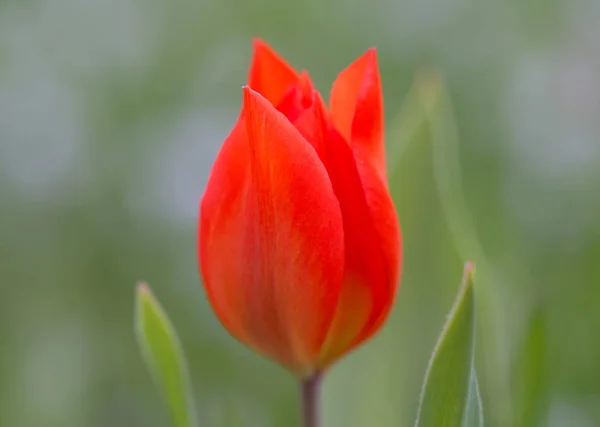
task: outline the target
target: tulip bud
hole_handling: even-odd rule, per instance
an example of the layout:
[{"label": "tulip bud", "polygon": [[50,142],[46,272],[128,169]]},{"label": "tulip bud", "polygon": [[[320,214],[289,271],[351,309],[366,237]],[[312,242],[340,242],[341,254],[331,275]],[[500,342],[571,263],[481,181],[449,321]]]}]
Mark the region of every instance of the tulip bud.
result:
[{"label": "tulip bud", "polygon": [[386,319],[396,294],[400,272],[401,238],[396,213],[387,185],[383,133],[383,106],[381,86],[375,50],[371,49],[340,73],[333,85],[328,109],[306,72],[298,73],[261,40],[255,40],[248,85],[244,87],[242,108],[236,124],[224,142],[212,169],[200,209],[198,246],[200,267],[208,299],[220,321],[231,334],[246,345],[286,367],[301,379],[319,372],[375,334]]}]

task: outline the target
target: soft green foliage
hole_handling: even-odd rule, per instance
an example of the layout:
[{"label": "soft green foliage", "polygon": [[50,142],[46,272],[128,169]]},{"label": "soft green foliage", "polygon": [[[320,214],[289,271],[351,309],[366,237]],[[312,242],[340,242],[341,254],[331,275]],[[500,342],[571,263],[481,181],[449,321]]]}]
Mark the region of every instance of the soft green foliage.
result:
[{"label": "soft green foliage", "polygon": [[537,307],[531,313],[528,327],[525,332],[521,345],[517,348],[512,376],[513,381],[512,390],[514,419],[512,425],[516,427],[534,427],[546,425],[544,421],[546,410],[546,392],[545,388],[546,368],[546,320],[543,308]]},{"label": "soft green foliage", "polygon": [[471,421],[470,405],[474,399],[476,405],[480,406],[473,365],[474,359],[475,301],[472,283],[472,264],[466,263],[464,275],[456,301],[433,352],[425,377],[415,427],[473,427],[465,421]]},{"label": "soft green foliage", "polygon": [[165,312],[146,284],[140,284],[137,289],[136,312],[135,316],[137,337],[145,359],[166,402],[169,409],[173,427],[196,427],[192,395],[185,358],[177,334]]},{"label": "soft green foliage", "polygon": [[509,401],[509,377],[506,373],[509,361],[506,354],[507,342],[502,298],[499,293],[498,280],[502,275],[493,269],[476,229],[475,222],[467,205],[463,190],[462,170],[459,134],[455,120],[452,104],[447,93],[447,89],[440,74],[433,71],[425,71],[418,74],[415,85],[419,104],[423,113],[432,149],[433,174],[440,205],[455,247],[463,259],[471,259],[477,264],[478,278],[483,278],[476,294],[477,301],[480,311],[478,332],[486,331],[479,335],[481,342],[482,365],[488,377],[493,378],[493,382],[498,391],[496,404],[490,408],[498,413],[498,418],[502,424],[508,423],[510,416],[505,408]]}]

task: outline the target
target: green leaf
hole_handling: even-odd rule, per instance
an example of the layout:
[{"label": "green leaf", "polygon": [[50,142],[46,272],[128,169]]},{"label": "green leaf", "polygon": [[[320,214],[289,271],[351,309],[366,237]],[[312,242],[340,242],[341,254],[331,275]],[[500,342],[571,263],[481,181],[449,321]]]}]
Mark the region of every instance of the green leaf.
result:
[{"label": "green leaf", "polygon": [[434,70],[425,70],[418,74],[416,86],[426,118],[429,135],[433,150],[434,178],[441,207],[450,233],[456,248],[462,258],[472,260],[477,266],[478,273],[475,279],[477,305],[481,314],[478,318],[478,334],[480,357],[478,368],[493,386],[493,390],[488,390],[493,396],[487,411],[492,419],[499,425],[512,425],[511,413],[510,360],[506,351],[511,341],[508,333],[506,316],[510,311],[505,297],[502,292],[503,272],[494,266],[478,234],[474,219],[463,190],[460,138],[458,125],[454,116],[452,103],[442,76]]},{"label": "green leaf", "polygon": [[137,288],[136,303],[135,328],[139,344],[146,362],[150,369],[158,386],[161,390],[170,412],[173,427],[192,427],[196,425],[196,421],[192,395],[185,358],[177,334],[165,312],[148,287],[145,283],[140,283]]},{"label": "green leaf", "polygon": [[[421,395],[416,427],[473,427],[465,422],[469,417],[469,396],[472,388],[477,392],[477,386],[472,386],[474,375],[473,361],[474,357],[475,303],[472,283],[473,267],[471,263],[466,263],[462,283],[456,300],[434,350],[426,373]],[[477,393],[473,399],[477,399]]]},{"label": "green leaf", "polygon": [[513,425],[517,427],[530,427],[544,425],[544,420],[541,419],[546,412],[546,397],[544,391],[546,387],[546,318],[543,306],[539,305],[532,311],[525,336],[514,361],[512,374],[513,386],[512,390],[514,418]]},{"label": "green leaf", "polygon": [[387,131],[387,140],[391,142],[389,147],[387,156],[388,162],[388,174],[391,178],[395,174],[410,147],[417,144],[422,137],[421,132],[426,122],[427,116],[422,104],[420,86],[413,85],[409,91],[401,107],[400,111],[392,120]]},{"label": "green leaf", "polygon": [[471,379],[466,411],[464,419],[463,427],[484,427],[484,420],[483,409],[476,372],[473,367],[471,374]]}]

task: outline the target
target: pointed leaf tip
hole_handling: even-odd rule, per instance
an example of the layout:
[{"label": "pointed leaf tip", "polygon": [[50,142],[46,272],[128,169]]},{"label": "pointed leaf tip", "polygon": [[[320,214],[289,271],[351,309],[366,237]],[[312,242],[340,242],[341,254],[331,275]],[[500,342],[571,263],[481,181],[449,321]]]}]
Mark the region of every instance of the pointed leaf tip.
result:
[{"label": "pointed leaf tip", "polygon": [[[480,427],[480,409],[475,410],[476,417],[471,416],[472,405],[480,405],[477,390],[471,390],[476,387],[475,371],[473,366],[474,358],[475,301],[473,291],[472,282],[474,265],[471,261],[465,264],[462,282],[456,300],[433,352],[426,373],[421,395],[417,420],[414,426],[419,427]],[[476,420],[478,424],[473,426],[470,420]],[[474,398],[471,393],[477,393]]]},{"label": "pointed leaf tip", "polygon": [[171,418],[173,427],[195,427],[195,414],[192,403],[193,399],[188,377],[187,365],[180,345],[178,336],[167,315],[145,282],[138,282],[136,289],[136,299],[135,330],[142,353],[157,385],[160,389],[166,402]]},{"label": "pointed leaf tip", "polygon": [[139,298],[146,295],[151,294],[151,292],[147,283],[142,281],[141,281],[137,283],[136,288],[137,297]]},{"label": "pointed leaf tip", "polygon": [[464,266],[463,275],[461,286],[463,288],[468,287],[472,287],[475,275],[476,270],[475,268],[475,264],[471,261],[467,261]]}]

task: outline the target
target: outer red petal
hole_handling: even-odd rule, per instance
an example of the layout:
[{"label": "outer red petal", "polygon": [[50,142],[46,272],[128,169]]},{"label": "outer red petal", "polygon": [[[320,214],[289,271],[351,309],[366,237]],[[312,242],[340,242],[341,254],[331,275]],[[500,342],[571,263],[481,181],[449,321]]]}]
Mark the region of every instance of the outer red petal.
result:
[{"label": "outer red petal", "polygon": [[294,124],[313,146],[325,165],[340,205],[344,225],[345,267],[343,288],[335,318],[319,359],[319,368],[325,367],[376,332],[387,315],[394,299],[397,287],[400,263],[400,235],[395,209],[386,187],[370,164],[357,155],[339,133],[329,123],[323,103],[316,92],[312,108],[305,111]]},{"label": "outer red petal", "polygon": [[385,156],[383,98],[376,51],[373,47],[360,57],[339,74],[332,87],[330,98],[330,106],[333,122],[336,127],[355,150],[360,151],[363,156],[372,163],[384,182],[387,182]]},{"label": "outer red petal", "polygon": [[253,39],[254,50],[248,80],[248,85],[255,91],[259,93],[268,100],[273,105],[277,106],[281,101],[288,88],[299,81],[299,76],[295,69],[279,55],[265,42],[257,38]]},{"label": "outer red petal", "polygon": [[402,243],[401,232],[396,211],[386,183],[381,177],[380,173],[367,157],[355,149],[354,154],[370,214],[374,233],[380,249],[383,262],[386,267],[389,281],[387,288],[382,288],[378,299],[379,303],[375,304],[369,320],[360,334],[356,337],[351,346],[354,347],[370,337],[377,332],[388,315],[397,292],[400,276],[402,257]]},{"label": "outer red petal", "polygon": [[199,244],[200,262],[208,298],[220,320],[233,335],[248,345],[283,364],[300,376],[310,373],[324,341],[337,306],[343,274],[343,227],[340,209],[325,169],[312,148],[288,120],[260,95],[245,87],[242,114],[235,128],[225,142],[213,168],[201,206]]}]

